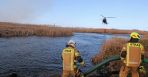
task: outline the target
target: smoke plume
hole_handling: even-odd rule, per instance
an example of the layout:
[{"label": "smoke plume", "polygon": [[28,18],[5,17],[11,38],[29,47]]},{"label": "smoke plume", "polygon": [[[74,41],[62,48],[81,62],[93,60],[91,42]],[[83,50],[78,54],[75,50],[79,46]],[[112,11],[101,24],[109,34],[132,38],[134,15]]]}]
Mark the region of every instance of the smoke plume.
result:
[{"label": "smoke plume", "polygon": [[33,19],[37,18],[47,11],[49,10],[50,5],[51,1],[49,0],[1,0],[0,3],[0,21],[3,22],[25,22],[35,20]]}]

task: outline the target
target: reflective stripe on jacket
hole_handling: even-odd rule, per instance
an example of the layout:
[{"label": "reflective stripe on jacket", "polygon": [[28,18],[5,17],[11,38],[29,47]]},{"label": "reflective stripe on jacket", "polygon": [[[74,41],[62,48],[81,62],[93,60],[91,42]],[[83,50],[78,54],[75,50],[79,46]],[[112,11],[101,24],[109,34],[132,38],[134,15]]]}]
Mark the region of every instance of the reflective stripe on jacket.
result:
[{"label": "reflective stripe on jacket", "polygon": [[79,53],[75,48],[69,47],[65,47],[67,48],[64,48],[62,52],[63,66],[63,70],[74,70],[75,67],[76,69],[76,62],[77,62],[76,58],[81,55]]},{"label": "reflective stripe on jacket", "polygon": [[144,47],[139,43],[128,43],[123,46],[121,54],[124,52],[125,53],[126,51],[126,57],[124,57],[126,58],[120,57],[123,58],[123,62],[127,65],[125,66],[130,66],[135,67],[139,66],[141,62],[141,55],[145,54],[144,53]]}]

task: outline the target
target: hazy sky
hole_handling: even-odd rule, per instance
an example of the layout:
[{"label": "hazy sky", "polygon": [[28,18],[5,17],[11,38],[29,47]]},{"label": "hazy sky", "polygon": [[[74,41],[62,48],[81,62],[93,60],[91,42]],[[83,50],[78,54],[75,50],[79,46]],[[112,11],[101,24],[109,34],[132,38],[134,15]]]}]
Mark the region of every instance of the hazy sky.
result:
[{"label": "hazy sky", "polygon": [[108,23],[107,27],[111,28],[124,29],[135,29],[148,30],[148,24],[147,26],[148,18],[148,0],[0,0],[0,21],[4,21],[17,22],[25,23],[44,24],[54,24],[71,27],[71,26],[76,27],[89,27],[98,28],[106,26],[104,25],[101,23],[102,17],[99,15],[103,15],[109,17],[115,17],[117,18],[108,19],[109,25]]}]

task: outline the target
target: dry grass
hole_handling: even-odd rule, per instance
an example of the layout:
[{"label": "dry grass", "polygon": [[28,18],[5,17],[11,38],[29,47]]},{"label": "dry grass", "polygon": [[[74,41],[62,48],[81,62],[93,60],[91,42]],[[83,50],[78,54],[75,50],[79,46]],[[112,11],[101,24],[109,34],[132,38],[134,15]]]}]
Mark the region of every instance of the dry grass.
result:
[{"label": "dry grass", "polygon": [[106,40],[104,44],[102,46],[99,53],[94,57],[93,57],[92,61],[94,62],[92,63],[96,63],[106,58],[107,57],[114,55],[118,55],[121,50],[123,45],[127,42],[127,40],[120,38],[111,38],[113,39]]},{"label": "dry grass", "polygon": [[144,37],[139,41],[144,45],[145,51],[145,57],[148,58],[148,35],[144,35]]},{"label": "dry grass", "polygon": [[144,31],[132,30],[124,30],[108,29],[102,29],[86,28],[72,28],[60,27],[53,25],[41,25],[25,24],[14,23],[4,22],[0,22],[0,37],[11,37],[26,36],[47,36],[51,37],[66,36],[70,36],[74,33],[72,32],[82,32],[97,33],[104,33],[119,34],[124,34],[129,33],[133,31],[137,31],[141,33],[142,34],[148,33]]},{"label": "dry grass", "polygon": [[0,37],[6,37],[21,36],[47,36],[51,37],[66,36],[70,36],[74,33],[72,32],[83,32],[87,33],[85,32],[94,33],[101,33],[103,30],[94,29],[90,28],[72,28],[62,27],[58,27],[54,25],[40,25],[24,24],[12,23],[0,22]]},{"label": "dry grass", "polygon": [[[99,52],[96,56],[92,57],[92,62],[93,64],[97,64],[97,63],[102,61],[104,59],[110,56],[117,55],[119,55],[123,45],[129,40],[127,39],[117,38],[114,38],[110,39],[106,41],[105,42],[102,46],[101,50],[100,48],[100,54]],[[108,65],[110,71],[119,71],[119,70],[121,66],[121,61],[117,61],[115,62],[109,63],[109,67]],[[148,58],[148,36],[145,35],[140,41],[140,43],[144,45],[145,51],[145,57]],[[147,66],[146,65],[146,70],[148,70]]]},{"label": "dry grass", "polygon": [[0,36],[3,37],[19,36],[35,36],[33,35],[38,36],[52,36],[50,37],[59,36],[68,36],[72,35],[72,32],[69,30],[65,28],[60,27],[56,27],[52,26],[49,27],[45,25],[33,25],[19,24],[13,24],[9,23],[7,24],[3,23],[5,24],[0,24]]}]

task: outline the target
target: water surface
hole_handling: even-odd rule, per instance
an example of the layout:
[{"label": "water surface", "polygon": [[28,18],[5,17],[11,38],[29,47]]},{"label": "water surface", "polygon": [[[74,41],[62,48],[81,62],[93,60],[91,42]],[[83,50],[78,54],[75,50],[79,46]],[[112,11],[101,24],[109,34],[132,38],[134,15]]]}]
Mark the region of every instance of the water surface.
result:
[{"label": "water surface", "polygon": [[28,37],[22,37],[4,38],[0,38],[0,77],[6,77],[11,74],[14,73],[15,73],[20,77],[57,77],[61,75],[62,67],[61,53],[63,48],[64,48],[67,41],[71,39],[76,41],[76,43],[77,47],[81,54],[86,64],[86,67],[82,68],[81,67],[82,71],[86,71],[87,70],[91,67],[93,66],[90,61],[92,56],[96,55],[98,52],[100,47],[106,39],[113,37],[119,37],[122,35],[108,35],[92,33],[74,33],[73,36],[69,37],[58,37],[54,38],[46,37],[34,37],[36,36]]}]

